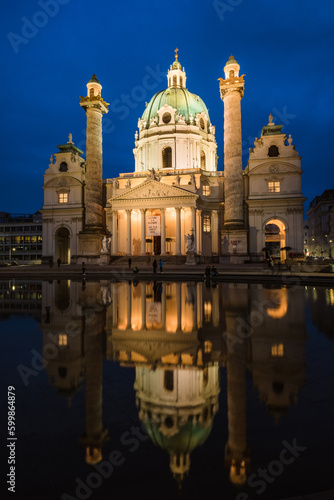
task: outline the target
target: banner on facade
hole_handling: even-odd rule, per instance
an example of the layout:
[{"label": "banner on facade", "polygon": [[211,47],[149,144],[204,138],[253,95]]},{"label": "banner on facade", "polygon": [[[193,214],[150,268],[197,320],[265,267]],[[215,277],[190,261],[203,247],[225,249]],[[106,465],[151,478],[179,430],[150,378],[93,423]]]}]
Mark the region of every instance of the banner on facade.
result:
[{"label": "banner on facade", "polygon": [[160,222],[160,216],[146,216],[146,235],[149,236],[159,236],[161,235]]},{"label": "banner on facade", "polygon": [[147,302],[146,307],[146,323],[152,324],[155,323],[161,323],[162,321],[162,314],[161,303],[159,302]]}]

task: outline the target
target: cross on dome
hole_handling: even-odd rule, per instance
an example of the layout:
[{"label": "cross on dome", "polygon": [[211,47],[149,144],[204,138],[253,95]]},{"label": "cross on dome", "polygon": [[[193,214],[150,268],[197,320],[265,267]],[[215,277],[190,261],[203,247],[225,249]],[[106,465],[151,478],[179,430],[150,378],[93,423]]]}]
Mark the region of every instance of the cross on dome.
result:
[{"label": "cross on dome", "polygon": [[184,69],[180,63],[178,59],[179,55],[178,54],[179,49],[177,48],[174,50],[175,54],[175,59],[168,72],[167,78],[168,80],[168,87],[183,88],[187,87],[186,86],[186,74]]}]

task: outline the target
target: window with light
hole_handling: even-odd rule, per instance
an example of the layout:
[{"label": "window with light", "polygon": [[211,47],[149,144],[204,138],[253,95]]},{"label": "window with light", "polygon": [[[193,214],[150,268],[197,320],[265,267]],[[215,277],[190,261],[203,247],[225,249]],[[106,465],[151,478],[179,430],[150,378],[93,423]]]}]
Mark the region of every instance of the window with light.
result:
[{"label": "window with light", "polygon": [[68,193],[59,193],[58,196],[58,202],[61,203],[68,203]]},{"label": "window with light", "polygon": [[203,185],[202,187],[202,191],[204,196],[210,196],[211,190],[210,191],[210,186],[208,185]]},{"label": "window with light", "polygon": [[280,182],[278,181],[269,181],[268,184],[268,189],[269,193],[279,193],[280,191]]},{"label": "window with light", "polygon": [[67,346],[68,342],[68,339],[67,334],[59,334],[58,337],[58,345],[61,346]]},{"label": "window with light", "polygon": [[211,224],[210,215],[206,214],[205,214],[203,218],[203,231],[207,233],[211,232]]},{"label": "window with light", "polygon": [[282,357],[284,354],[284,346],[281,342],[281,344],[273,344],[271,347],[271,355],[274,357]]}]

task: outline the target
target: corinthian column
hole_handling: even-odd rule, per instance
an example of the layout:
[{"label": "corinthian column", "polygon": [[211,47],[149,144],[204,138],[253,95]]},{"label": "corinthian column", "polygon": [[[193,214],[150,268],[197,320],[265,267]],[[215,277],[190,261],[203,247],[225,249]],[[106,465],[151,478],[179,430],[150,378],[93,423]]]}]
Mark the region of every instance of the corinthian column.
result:
[{"label": "corinthian column", "polygon": [[181,209],[177,207],[175,208],[176,216],[176,255],[181,255],[181,224],[180,215]]},{"label": "corinthian column", "polygon": [[140,209],[141,217],[141,254],[143,257],[146,253],[146,228],[145,209]]}]

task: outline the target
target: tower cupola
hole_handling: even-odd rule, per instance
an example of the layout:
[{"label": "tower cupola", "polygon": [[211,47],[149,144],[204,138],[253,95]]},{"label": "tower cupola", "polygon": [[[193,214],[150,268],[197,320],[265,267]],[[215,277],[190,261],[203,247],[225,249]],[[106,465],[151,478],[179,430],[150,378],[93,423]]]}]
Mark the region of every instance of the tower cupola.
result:
[{"label": "tower cupola", "polygon": [[240,66],[236,60],[235,59],[233,55],[231,55],[224,68],[225,75],[225,79],[229,79],[235,77],[239,77]]},{"label": "tower cupola", "polygon": [[178,59],[178,50],[180,50],[176,48],[175,51],[175,60],[172,65],[171,65],[167,75],[168,84],[168,88],[186,88],[186,75],[185,70],[181,65]]},{"label": "tower cupola", "polygon": [[102,86],[97,78],[95,74],[93,74],[91,79],[88,81],[87,86],[87,96],[90,97],[97,96],[101,95]]}]

